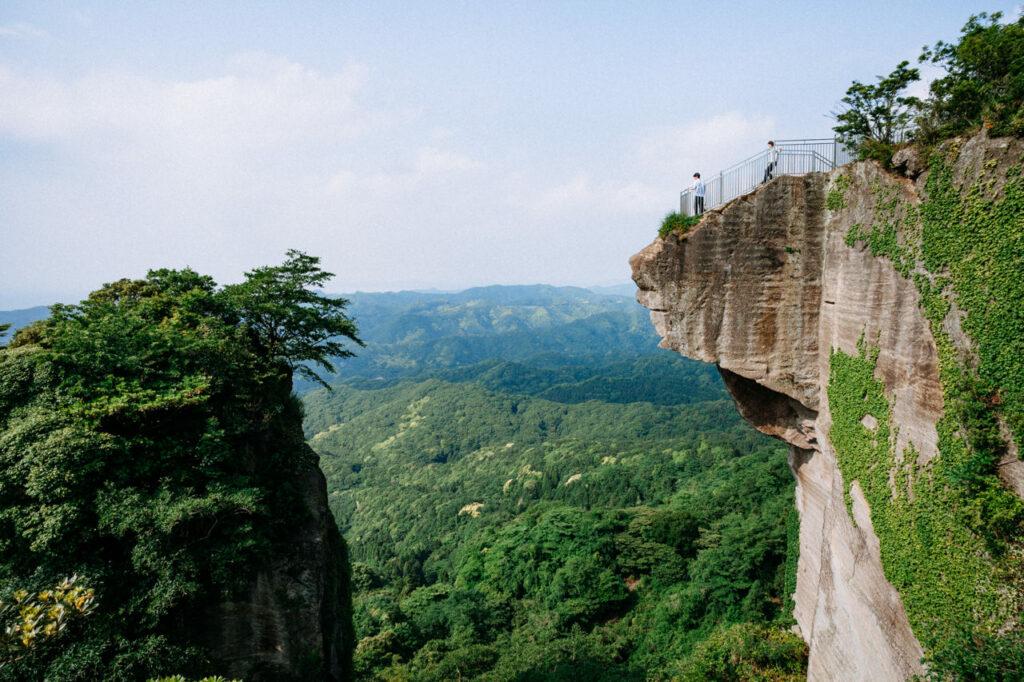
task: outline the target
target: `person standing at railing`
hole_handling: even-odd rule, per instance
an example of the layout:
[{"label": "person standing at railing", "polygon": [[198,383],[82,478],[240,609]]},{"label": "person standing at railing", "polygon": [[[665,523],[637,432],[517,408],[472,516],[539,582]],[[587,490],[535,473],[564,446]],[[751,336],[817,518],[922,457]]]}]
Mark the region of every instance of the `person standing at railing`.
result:
[{"label": "person standing at railing", "polygon": [[774,141],[768,141],[768,163],[766,167],[762,184],[766,183],[773,178],[777,165],[779,153],[775,146]]},{"label": "person standing at railing", "polygon": [[693,177],[694,179],[694,183],[689,189],[694,192],[694,215],[699,216],[704,212],[705,197],[706,189],[705,183],[700,178],[700,173],[696,172]]}]

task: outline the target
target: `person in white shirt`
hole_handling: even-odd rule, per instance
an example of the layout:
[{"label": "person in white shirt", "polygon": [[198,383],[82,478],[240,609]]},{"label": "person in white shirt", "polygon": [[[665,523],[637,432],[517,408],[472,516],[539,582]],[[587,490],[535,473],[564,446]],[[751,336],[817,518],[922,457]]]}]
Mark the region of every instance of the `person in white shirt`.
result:
[{"label": "person in white shirt", "polygon": [[773,141],[768,141],[768,162],[762,182],[762,184],[766,183],[773,178],[777,166],[779,151],[776,149]]},{"label": "person in white shirt", "polygon": [[693,177],[694,179],[694,183],[689,189],[694,191],[694,214],[700,216],[704,211],[704,207],[706,187],[704,182],[700,178],[700,173],[696,172]]}]

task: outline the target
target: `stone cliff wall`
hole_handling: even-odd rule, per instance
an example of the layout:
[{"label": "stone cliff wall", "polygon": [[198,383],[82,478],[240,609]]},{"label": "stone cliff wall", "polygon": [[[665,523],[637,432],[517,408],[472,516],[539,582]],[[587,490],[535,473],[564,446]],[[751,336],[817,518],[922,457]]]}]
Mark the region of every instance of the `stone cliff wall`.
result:
[{"label": "stone cliff wall", "polygon": [[[874,463],[889,468],[893,499],[908,494],[912,504],[917,474],[939,455],[937,425],[944,411],[939,352],[912,270],[919,224],[899,219],[914,214],[927,180],[920,163],[907,174],[920,176],[916,186],[911,179],[890,175],[873,163],[856,163],[828,174],[782,177],[708,215],[687,235],[659,239],[631,258],[634,279],[664,346],[690,358],[716,363],[742,415],[758,429],[790,443],[789,463],[796,479],[796,501],[801,520],[795,615],[801,635],[810,643],[809,679],[816,680],[901,680],[922,672],[923,648],[914,630],[927,616],[904,608],[902,588],[914,575],[893,586],[883,569],[882,547],[892,540],[888,525],[880,543],[861,480],[844,480],[834,442],[829,390],[836,353],[855,358],[870,354],[888,406],[885,425],[869,413],[859,422],[870,443],[892,453],[895,461]],[[880,231],[868,238],[864,227],[879,223],[884,217],[888,252],[882,254]],[[969,180],[971,157],[962,153],[953,172]],[[977,157],[991,166],[992,143],[982,138]],[[903,471],[911,471],[905,492],[895,482]],[[962,332],[954,336],[966,354],[971,344]],[[1017,470],[1020,460],[1007,456],[1004,468]],[[944,324],[956,327],[955,310]]]},{"label": "stone cliff wall", "polygon": [[296,483],[302,491],[308,514],[302,524],[295,527],[284,551],[278,552],[268,564],[254,567],[247,580],[249,587],[243,599],[214,605],[205,618],[206,632],[203,640],[211,658],[225,667],[225,675],[250,682],[311,681],[341,682],[350,678],[349,662],[354,648],[351,615],[351,603],[347,549],[328,506],[325,479],[316,462],[316,455],[302,440],[301,432],[296,431],[293,445],[302,455],[301,477]]}]

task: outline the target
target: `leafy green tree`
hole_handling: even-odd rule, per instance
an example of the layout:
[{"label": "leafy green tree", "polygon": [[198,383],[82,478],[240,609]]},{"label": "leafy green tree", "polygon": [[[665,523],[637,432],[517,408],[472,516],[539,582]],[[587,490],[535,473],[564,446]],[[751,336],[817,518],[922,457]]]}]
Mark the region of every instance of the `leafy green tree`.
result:
[{"label": "leafy green tree", "polygon": [[286,262],[279,266],[264,266],[247,273],[244,283],[224,287],[223,294],[227,309],[238,316],[239,321],[249,334],[258,354],[283,368],[289,377],[296,371],[303,377],[329,386],[307,363],[313,363],[331,373],[334,369],[328,358],[342,358],[354,355],[339,339],[345,338],[362,346],[354,321],[344,313],[348,300],[328,297],[310,289],[322,287],[334,275],[319,268],[319,259],[295,250],[288,250]]},{"label": "leafy green tree", "polygon": [[932,141],[943,139],[983,126],[993,135],[1024,135],[1024,16],[1011,23],[1001,23],[1002,13],[972,15],[961,31],[961,38],[955,43],[938,42],[931,48],[925,48],[920,58],[921,63],[929,62],[942,67],[947,74],[930,84],[930,94],[918,123],[925,138]]},{"label": "leafy green tree", "polygon": [[920,102],[917,98],[903,94],[909,84],[920,79],[917,68],[908,68],[909,62],[903,60],[889,76],[879,76],[877,84],[866,84],[855,80],[841,100],[844,108],[841,112],[833,114],[838,124],[833,128],[839,140],[849,148],[856,151],[861,159],[875,159],[888,164],[895,145],[902,141],[910,126]]},{"label": "leafy green tree", "polygon": [[737,624],[717,630],[706,640],[697,645],[682,677],[683,680],[695,682],[797,682],[806,679],[805,663],[807,654],[807,645],[797,636],[792,633],[776,628],[751,624]]},{"label": "leafy green tree", "polygon": [[[0,679],[136,680],[174,670],[195,675],[212,669],[193,640],[202,629],[201,614],[211,603],[236,597],[254,571],[290,544],[289,532],[309,515],[301,488],[293,483],[311,467],[314,455],[302,442],[300,406],[290,394],[289,370],[314,355],[338,348],[330,337],[340,326],[338,305],[316,307],[317,295],[297,292],[305,283],[322,281],[314,261],[291,252],[289,262],[304,273],[283,282],[251,276],[248,289],[221,290],[213,280],[189,270],[156,270],[141,280],[122,280],[104,286],[76,306],[54,305],[50,318],[20,330],[11,344],[0,350],[0,582],[42,584],[73,573],[90,576],[99,605],[73,641],[0,669]],[[273,328],[248,325],[272,289],[288,300]],[[243,290],[258,300],[246,305]]]}]

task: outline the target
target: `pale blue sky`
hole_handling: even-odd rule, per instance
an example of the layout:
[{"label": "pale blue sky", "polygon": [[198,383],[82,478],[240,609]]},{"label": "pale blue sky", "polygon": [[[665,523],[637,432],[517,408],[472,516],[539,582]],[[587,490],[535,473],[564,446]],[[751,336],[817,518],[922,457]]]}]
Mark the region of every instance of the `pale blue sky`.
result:
[{"label": "pale blue sky", "polygon": [[1017,3],[964,1],[766,2],[240,2],[56,2],[4,0],[0,13],[0,310],[77,299],[107,280],[142,276],[149,267],[192,267],[225,283],[238,280],[246,269],[280,261],[288,247],[322,256],[326,268],[338,274],[330,291],[460,287],[496,283],[606,284],[628,282],[627,257],[647,244],[695,170],[710,174],[760,150],[767,139],[830,136],[829,116],[852,79],[871,80],[940,39],[953,40],[972,12],[1016,12]]}]

